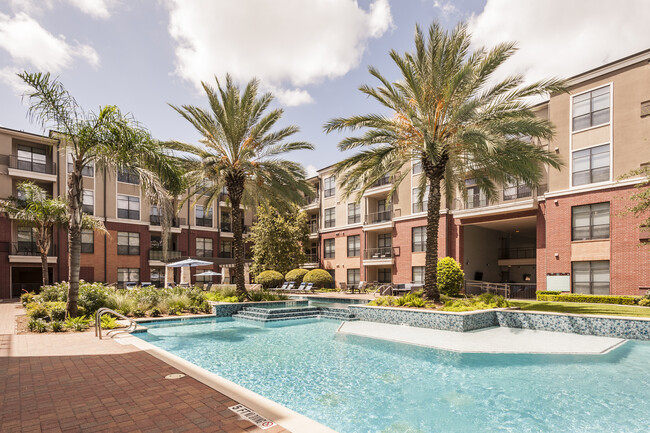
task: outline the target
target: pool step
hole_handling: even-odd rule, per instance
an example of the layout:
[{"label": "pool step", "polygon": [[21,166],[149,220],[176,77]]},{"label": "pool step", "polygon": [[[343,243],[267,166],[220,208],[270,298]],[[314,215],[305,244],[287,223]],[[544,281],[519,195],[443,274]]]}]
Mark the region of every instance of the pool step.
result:
[{"label": "pool step", "polygon": [[351,321],[358,320],[350,310],[343,308],[311,307],[303,307],[273,308],[273,309],[254,307],[246,307],[231,317],[237,319],[242,319],[263,322],[269,322],[310,318],[319,318],[317,317],[339,320],[347,320]]}]

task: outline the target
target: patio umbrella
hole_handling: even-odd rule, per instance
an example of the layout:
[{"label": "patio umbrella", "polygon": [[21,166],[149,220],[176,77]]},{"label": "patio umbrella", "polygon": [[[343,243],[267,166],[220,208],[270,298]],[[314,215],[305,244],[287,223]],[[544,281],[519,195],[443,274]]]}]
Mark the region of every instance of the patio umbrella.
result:
[{"label": "patio umbrella", "polygon": [[217,272],[211,271],[203,271],[205,272],[195,274],[195,276],[219,276],[223,274]]},{"label": "patio umbrella", "polygon": [[168,277],[169,271],[168,273],[169,268],[181,268],[181,284],[191,284],[190,269],[191,267],[208,266],[214,265],[212,262],[188,258],[190,259],[187,259],[172,263],[166,265],[166,272],[165,285],[169,284]]}]

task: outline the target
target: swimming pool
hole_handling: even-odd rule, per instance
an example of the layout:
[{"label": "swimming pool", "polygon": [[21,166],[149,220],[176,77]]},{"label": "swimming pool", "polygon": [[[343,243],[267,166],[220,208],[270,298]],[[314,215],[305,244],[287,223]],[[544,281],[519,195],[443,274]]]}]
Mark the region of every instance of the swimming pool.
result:
[{"label": "swimming pool", "polygon": [[178,321],[176,326],[148,323],[148,332],[135,335],[165,350],[343,433],[379,432],[386,433],[472,432],[646,432],[650,423],[650,415],[644,406],[650,398],[650,343],[631,341],[611,352],[602,356],[462,354],[354,336],[336,335],[339,321],[310,319],[262,325],[229,319],[203,319],[195,324]]}]

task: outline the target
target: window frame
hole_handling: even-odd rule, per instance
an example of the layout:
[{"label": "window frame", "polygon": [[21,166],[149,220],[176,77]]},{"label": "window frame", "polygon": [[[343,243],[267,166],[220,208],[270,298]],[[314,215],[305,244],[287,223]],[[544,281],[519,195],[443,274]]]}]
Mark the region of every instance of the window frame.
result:
[{"label": "window frame", "polygon": [[[361,204],[356,202],[352,202],[347,204],[347,215],[348,225],[361,223]],[[352,213],[350,211],[350,207],[353,206]]]},{"label": "window frame", "polygon": [[[412,282],[415,284],[424,284],[425,278],[425,266],[412,266]],[[420,280],[416,280],[416,268],[419,272],[417,273],[421,273],[421,278]]]},{"label": "window frame", "polygon": [[[418,227],[413,227],[411,232],[412,238],[411,242],[412,252],[426,252],[427,234],[427,226],[416,226]],[[419,241],[416,242],[416,231],[419,232]]]},{"label": "window frame", "polygon": [[[81,254],[94,254],[94,230],[90,229],[81,229]],[[89,237],[91,242],[84,242],[84,236],[87,241]]]},{"label": "window frame", "polygon": [[[348,268],[346,277],[347,285],[359,285],[361,276],[360,272],[360,268]],[[352,274],[352,279],[351,276],[351,272]]]},{"label": "window frame", "polygon": [[328,239],[324,239],[323,244],[323,257],[326,259],[334,259],[336,254],[335,247],[335,240],[334,238],[330,238]]},{"label": "window frame", "polygon": [[[140,282],[140,268],[118,268],[117,273],[117,281],[118,285],[120,284],[129,283],[133,282],[138,283]],[[127,276],[128,280],[120,280],[120,276],[126,271]],[[132,281],[131,277],[135,270],[136,273],[137,271],[137,279],[133,280]]]},{"label": "window frame", "polygon": [[[604,143],[576,150],[572,150],[571,155],[571,186],[572,188],[603,183],[611,181],[612,175],[612,148],[611,143]],[[593,168],[593,156],[605,153],[609,154],[607,160],[608,161],[607,170],[607,179],[594,181],[593,177],[594,177],[593,171],[605,168],[605,166]],[[589,164],[589,168],[586,170],[575,171],[575,166],[576,154],[585,152],[588,151]],[[584,173],[589,172],[589,181],[584,183],[577,184],[575,180],[576,173]],[[595,149],[603,148],[608,147],[606,152],[600,152],[593,154]]]},{"label": "window frame", "polygon": [[[196,257],[212,257],[214,249],[214,242],[212,238],[200,237],[195,238]],[[208,250],[205,245],[209,243],[210,247]],[[202,245],[201,249],[198,245]]]},{"label": "window frame", "polygon": [[334,175],[324,178],[323,183],[324,187],[323,190],[324,198],[332,197],[335,196],[336,192],[336,179]]},{"label": "window frame", "polygon": [[[379,283],[389,284],[392,283],[392,269],[390,268],[383,268],[381,267],[377,269],[377,278]],[[389,278],[383,278],[383,279],[379,276],[383,273],[385,277],[386,271],[388,271],[388,274]]]},{"label": "window frame", "polygon": [[[572,242],[580,241],[599,240],[606,240],[611,238],[611,202],[601,202],[599,203],[595,203],[584,205],[572,206],[571,211],[571,238]],[[594,224],[594,218],[598,209],[594,210],[593,207],[602,206],[607,204],[607,211],[608,221],[606,225],[607,227],[607,236],[603,237],[599,236],[594,237],[594,228],[597,227],[605,226],[605,224]],[[576,226],[574,220],[576,211],[588,208],[589,216],[589,225]],[[576,229],[584,229],[588,228],[588,236],[580,238],[576,237]]]},{"label": "window frame", "polygon": [[[94,190],[83,189],[82,204],[82,212],[86,213],[88,215],[94,215],[95,201]],[[92,204],[90,204],[86,203],[86,199],[88,196],[92,200]]]},{"label": "window frame", "polygon": [[[579,261],[571,262],[571,293],[585,294],[600,295],[607,295],[611,294],[611,260],[596,260],[594,261]],[[607,273],[608,277],[607,288],[607,293],[594,293],[594,285],[598,283],[594,279],[594,263],[602,264],[607,262]],[[589,279],[588,283],[588,292],[580,291],[576,291],[576,264],[588,264]]]},{"label": "window frame", "polygon": [[[134,196],[126,194],[117,194],[117,215],[119,219],[140,220],[141,203],[139,196]],[[124,201],[126,199],[128,206],[127,208],[120,208],[120,200]],[[131,209],[131,203],[137,203],[137,210]],[[120,216],[120,211],[126,211],[126,216]]]},{"label": "window frame", "polygon": [[[360,235],[350,235],[352,236],[347,236],[346,243],[347,241],[347,257],[360,257],[360,250],[361,252],[360,243],[361,245],[360,239],[361,239]],[[350,243],[353,242],[352,248],[351,250]]]},{"label": "window frame", "polygon": [[117,169],[117,182],[122,183],[136,185],[140,185],[140,179],[136,172],[132,170],[128,169]]},{"label": "window frame", "polygon": [[[213,208],[211,207],[208,208],[207,217],[206,214],[205,205],[195,205],[195,225],[203,227],[213,227]],[[200,209],[202,215],[203,216],[199,217],[199,209]]]},{"label": "window frame", "polygon": [[[324,209],[324,228],[331,228],[336,226],[336,207],[332,207]],[[328,216],[332,218],[328,219]]]},{"label": "window frame", "polygon": [[[612,121],[613,83],[608,83],[582,92],[581,92],[571,96],[571,102],[570,106],[571,110],[571,117],[570,121],[571,129],[571,134],[584,131],[594,128],[610,125]],[[608,87],[608,106],[609,107],[594,111],[593,108],[593,104],[594,98],[592,93]],[[587,114],[583,114],[579,116],[575,116],[575,99],[583,96],[589,94],[589,100],[590,110]],[[593,121],[594,113],[598,113],[607,110],[608,110],[608,119],[606,122],[600,123],[594,125]],[[588,115],[590,119],[590,125],[588,126],[577,129],[575,127],[575,123],[576,117],[583,117]]]},{"label": "window frame", "polygon": [[422,202],[418,202],[417,199],[419,192],[421,188],[418,186],[411,188],[412,192],[411,196],[412,206],[412,213],[417,214],[415,213],[420,213],[428,211],[428,204],[429,186],[428,183],[423,197]]},{"label": "window frame", "polygon": [[[118,231],[117,238],[117,255],[140,255],[140,232],[132,232]],[[126,237],[126,243],[119,243],[125,240]],[[137,238],[137,244],[134,242]]]}]

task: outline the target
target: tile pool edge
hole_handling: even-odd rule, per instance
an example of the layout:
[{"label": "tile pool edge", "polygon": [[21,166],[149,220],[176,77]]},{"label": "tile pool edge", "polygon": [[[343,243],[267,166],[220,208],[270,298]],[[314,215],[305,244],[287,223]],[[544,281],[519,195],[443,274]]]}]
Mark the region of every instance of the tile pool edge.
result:
[{"label": "tile pool edge", "polygon": [[294,433],[302,432],[319,433],[337,433],[336,431],[316,421],[277,403],[250,390],[209,371],[133,335],[123,335],[115,338],[122,344],[130,344],[148,353],[196,380],[247,407],[288,430]]}]

